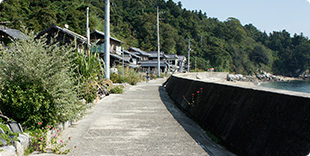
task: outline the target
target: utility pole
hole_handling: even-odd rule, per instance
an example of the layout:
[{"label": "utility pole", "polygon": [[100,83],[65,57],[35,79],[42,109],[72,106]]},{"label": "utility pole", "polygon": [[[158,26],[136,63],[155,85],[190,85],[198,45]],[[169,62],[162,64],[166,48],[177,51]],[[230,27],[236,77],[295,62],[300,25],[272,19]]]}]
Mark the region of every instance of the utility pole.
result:
[{"label": "utility pole", "polygon": [[123,79],[124,77],[124,66],[125,68],[124,61],[124,48],[122,48],[122,64],[123,68],[122,71],[123,69],[122,73]]},{"label": "utility pole", "polygon": [[105,77],[106,79],[110,79],[110,0],[105,0]]},{"label": "utility pole", "polygon": [[158,72],[158,77],[160,77],[160,41],[159,26],[159,7],[157,7],[157,33],[158,47],[158,68],[157,66]]},{"label": "utility pole", "polygon": [[197,57],[196,55],[195,58],[195,72],[197,72],[197,59],[196,61]]},{"label": "utility pole", "polygon": [[89,21],[89,7],[87,7],[87,24],[86,22],[87,36],[86,34],[87,38],[87,56],[90,56],[90,36]]},{"label": "utility pole", "polygon": [[187,70],[188,74],[190,70],[190,39],[189,37],[188,44],[188,63],[187,68],[188,66]]}]

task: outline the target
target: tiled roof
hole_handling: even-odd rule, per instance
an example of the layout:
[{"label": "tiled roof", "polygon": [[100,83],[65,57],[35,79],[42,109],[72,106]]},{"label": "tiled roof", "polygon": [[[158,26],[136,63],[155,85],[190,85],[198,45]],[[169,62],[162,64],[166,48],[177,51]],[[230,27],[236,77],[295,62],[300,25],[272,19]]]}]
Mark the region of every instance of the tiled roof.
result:
[{"label": "tiled roof", "polygon": [[[104,38],[105,34],[105,33],[95,29],[94,32],[93,32],[90,34],[97,33],[103,36]],[[115,38],[111,37],[109,38],[111,39],[118,42],[123,43],[124,43],[124,42]]]},{"label": "tiled roof", "polygon": [[[115,58],[119,60],[122,60],[122,56],[120,56],[116,54],[110,54],[110,56]],[[126,62],[129,62],[129,59],[128,58],[124,58],[125,63]]]},{"label": "tiled roof", "polygon": [[111,54],[109,55],[120,60],[122,60],[122,57],[118,55],[114,54]]},{"label": "tiled roof", "polygon": [[21,31],[14,29],[9,28],[2,26],[0,26],[0,31],[4,32],[5,33],[9,36],[14,39],[26,39],[28,36],[21,32]]},{"label": "tiled roof", "polygon": [[65,28],[62,28],[54,24],[52,26],[44,30],[37,35],[37,37],[43,35],[52,29],[56,29],[63,32],[64,33],[69,35],[74,38],[76,37],[78,40],[84,43],[87,42],[87,38],[70,30]]},{"label": "tiled roof", "polygon": [[[158,56],[158,52],[157,51],[153,51],[151,52],[147,52],[150,56],[148,57],[152,57],[155,58],[153,57],[157,58]],[[164,55],[164,53],[162,52],[160,52],[160,57],[163,57]]]},{"label": "tiled roof", "polygon": [[140,59],[142,57],[139,57],[139,56],[128,51],[126,51],[124,50],[123,52],[130,55]]},{"label": "tiled roof", "polygon": [[130,50],[137,52],[141,55],[146,56],[150,56],[150,54],[149,54],[146,52],[145,52],[142,50],[138,48],[132,47],[131,46],[128,50],[128,51],[132,51]]},{"label": "tiled roof", "polygon": [[178,59],[178,56],[175,54],[165,54],[165,58],[170,59]]}]

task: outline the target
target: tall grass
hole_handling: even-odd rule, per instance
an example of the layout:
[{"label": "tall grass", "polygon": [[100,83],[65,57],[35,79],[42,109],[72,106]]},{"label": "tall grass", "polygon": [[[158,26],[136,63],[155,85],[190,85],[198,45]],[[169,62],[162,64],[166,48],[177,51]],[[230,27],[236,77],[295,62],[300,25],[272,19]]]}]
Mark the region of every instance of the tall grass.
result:
[{"label": "tall grass", "polygon": [[118,72],[117,73],[113,73],[111,76],[111,81],[115,83],[128,83],[132,85],[136,85],[138,82],[142,81],[142,77],[143,77],[140,73],[135,71],[134,69],[130,68],[125,68],[124,71],[124,78],[123,75],[122,70],[122,66],[118,66],[117,69]]}]

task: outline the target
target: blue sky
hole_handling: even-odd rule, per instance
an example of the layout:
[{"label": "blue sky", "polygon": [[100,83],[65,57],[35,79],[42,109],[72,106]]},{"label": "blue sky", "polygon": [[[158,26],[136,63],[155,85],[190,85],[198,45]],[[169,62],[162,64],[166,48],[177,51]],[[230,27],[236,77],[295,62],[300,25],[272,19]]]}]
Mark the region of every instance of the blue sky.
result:
[{"label": "blue sky", "polygon": [[296,33],[299,34],[302,32],[306,36],[310,37],[310,0],[172,0],[175,2],[181,1],[183,8],[190,10],[201,10],[204,12],[206,12],[208,17],[213,17],[217,18],[221,21],[225,21],[229,17],[234,17],[240,20],[243,25],[251,23],[255,26],[260,30],[268,33],[274,31],[281,31],[284,29],[288,31],[292,36]]}]

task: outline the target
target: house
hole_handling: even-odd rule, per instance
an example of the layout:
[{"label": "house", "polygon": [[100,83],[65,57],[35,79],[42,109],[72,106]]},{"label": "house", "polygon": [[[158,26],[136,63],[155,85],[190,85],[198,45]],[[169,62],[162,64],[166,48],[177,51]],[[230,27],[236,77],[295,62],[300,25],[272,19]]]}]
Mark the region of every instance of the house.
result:
[{"label": "house", "polygon": [[123,51],[124,57],[125,60],[129,60],[130,64],[128,66],[132,68],[138,68],[141,66],[137,63],[141,60],[141,57],[128,51]]},{"label": "house", "polygon": [[[115,38],[111,37],[110,38],[110,66],[113,67],[117,66],[117,65],[122,63],[122,48],[121,46],[124,42]],[[92,52],[98,52],[100,57],[104,59],[105,40],[105,36],[104,32],[98,31],[99,30],[94,30],[90,35],[90,39],[93,46],[92,48]],[[123,61],[127,62],[128,64],[130,63],[128,59]]]},{"label": "house", "polygon": [[177,66],[178,64],[179,68],[178,72],[182,73],[185,72],[185,68],[186,64],[185,66],[186,60],[187,60],[185,56],[181,55],[178,55],[180,56],[176,56],[178,57],[178,61]]},{"label": "house", "polygon": [[180,67],[178,65],[179,58],[178,57],[176,54],[165,54],[164,57],[168,65],[168,71],[175,72],[177,72]]},{"label": "house", "polygon": [[[141,71],[144,72],[151,73],[155,74],[157,70],[158,66],[158,61],[156,60],[143,60],[139,62],[139,63],[141,67]],[[168,66],[166,62],[164,61],[166,60],[160,60],[160,69],[161,71],[159,72],[166,72],[167,70],[167,66]]]},{"label": "house", "polygon": [[131,52],[131,53],[136,55],[140,57],[141,58],[140,61],[145,60],[149,60],[149,58],[150,54],[138,48],[132,47],[130,47],[127,51]]},{"label": "house", "polygon": [[[158,52],[157,51],[154,51],[150,52],[146,52],[149,54],[148,59],[149,60],[158,60]],[[164,60],[164,52],[160,52],[160,60]]]},{"label": "house", "polygon": [[[99,30],[94,30],[90,35],[90,39],[93,44],[94,42],[94,45],[102,47],[101,50],[101,52],[104,52],[104,42],[105,36],[104,32],[98,31]],[[111,37],[110,38],[110,53],[120,55],[122,54],[122,50],[121,46],[124,42],[115,38]]]},{"label": "house", "polygon": [[[54,24],[52,26],[44,30],[37,34],[36,38],[46,37],[47,39],[47,44],[50,44],[55,42],[58,44],[64,45],[68,44],[72,44],[76,46],[77,46],[79,51],[82,52],[87,43],[87,38],[72,31],[66,28],[62,28]],[[75,42],[76,40],[76,44]]]},{"label": "house", "polygon": [[26,39],[28,36],[21,32],[21,31],[14,29],[9,28],[4,26],[0,26],[0,43],[3,45],[7,46],[12,40],[21,39]]}]

